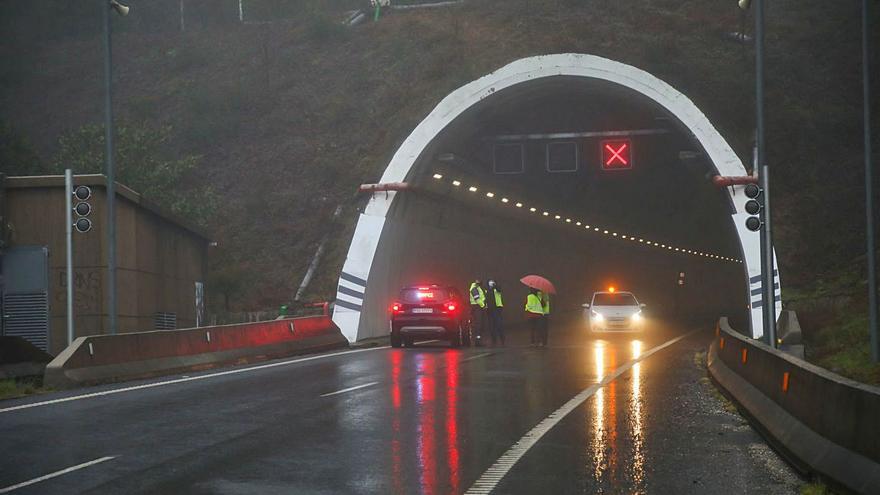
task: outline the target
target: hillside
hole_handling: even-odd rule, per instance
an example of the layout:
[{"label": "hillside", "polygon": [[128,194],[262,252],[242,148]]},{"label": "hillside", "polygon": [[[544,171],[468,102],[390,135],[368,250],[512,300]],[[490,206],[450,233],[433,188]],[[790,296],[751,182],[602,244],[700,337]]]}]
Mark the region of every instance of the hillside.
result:
[{"label": "hillside", "polygon": [[[743,19],[734,1],[710,0],[483,0],[452,8],[389,13],[377,21],[345,29],[339,24],[344,6],[305,10],[298,19],[256,24],[201,23],[183,32],[173,28],[176,12],[156,16],[154,26],[141,20],[136,29],[123,26],[137,15],[137,1],[129,18],[114,19],[115,105],[118,122],[171,130],[160,152],[169,157],[196,155],[199,163],[178,186],[183,191],[201,184],[212,188],[222,203],[207,225],[219,243],[212,260],[218,290],[230,296],[232,310],[270,309],[291,298],[322,235],[333,227],[330,247],[307,297],[315,299],[331,298],[361,200],[353,194],[358,184],[377,180],[396,147],[441,98],[458,87],[515,59],[543,53],[580,52],[616,59],[654,73],[693,99],[745,161],[750,162],[753,121],[753,46],[734,42],[727,33],[740,29]],[[788,0],[771,2],[768,11],[768,144],[776,197],[776,239],[787,286],[809,288],[820,273],[864,261],[859,12],[856,2],[811,4]],[[0,117],[32,145],[42,165],[54,162],[60,137],[84,125],[102,122],[102,53],[100,37],[89,27],[27,41],[26,33],[0,40]],[[332,227],[331,217],[337,205],[345,206],[340,226]]]}]

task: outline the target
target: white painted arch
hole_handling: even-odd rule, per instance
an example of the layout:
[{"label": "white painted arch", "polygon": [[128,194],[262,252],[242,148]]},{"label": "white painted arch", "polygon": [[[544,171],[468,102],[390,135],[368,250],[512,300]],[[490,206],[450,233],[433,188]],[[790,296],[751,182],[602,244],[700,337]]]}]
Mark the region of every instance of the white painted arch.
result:
[{"label": "white painted arch", "polygon": [[[458,89],[444,98],[428,116],[419,124],[398,149],[380,179],[383,183],[404,181],[430,143],[462,114],[486,98],[522,83],[560,76],[589,78],[619,85],[649,98],[664,108],[686,126],[703,148],[719,175],[728,176],[748,175],[742,162],[719,132],[689,98],[655,76],[632,66],[597,56],[582,54],[554,54],[531,57],[515,61]],[[387,329],[364,329],[363,305],[375,253],[382,235],[386,216],[395,199],[396,193],[374,195],[359,219],[340,278],[333,319],[350,341],[381,335]],[[753,337],[761,337],[762,319],[760,285],[761,264],[759,236],[743,227],[748,214],[743,210],[746,199],[739,186],[726,189],[735,210],[731,220],[736,229],[741,246],[752,306],[751,313],[751,332]],[[781,310],[781,299],[777,288],[777,316]],[[776,283],[780,284],[777,270]]]}]

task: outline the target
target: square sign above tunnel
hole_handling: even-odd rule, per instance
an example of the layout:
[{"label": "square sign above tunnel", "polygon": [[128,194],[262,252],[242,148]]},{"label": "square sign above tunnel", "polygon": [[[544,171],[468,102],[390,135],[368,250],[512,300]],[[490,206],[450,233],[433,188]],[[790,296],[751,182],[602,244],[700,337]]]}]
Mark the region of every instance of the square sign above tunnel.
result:
[{"label": "square sign above tunnel", "polygon": [[633,164],[632,157],[632,144],[630,139],[619,139],[617,140],[604,140],[600,142],[602,166],[602,170],[612,170],[631,169]]}]

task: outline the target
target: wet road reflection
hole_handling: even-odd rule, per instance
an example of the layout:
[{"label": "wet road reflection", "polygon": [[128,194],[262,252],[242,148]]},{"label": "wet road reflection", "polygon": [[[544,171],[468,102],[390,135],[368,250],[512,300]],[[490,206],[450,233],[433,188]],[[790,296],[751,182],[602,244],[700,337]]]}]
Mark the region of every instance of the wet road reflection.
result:
[{"label": "wet road reflection", "polygon": [[[632,441],[632,460],[631,475],[633,483],[633,488],[642,491],[644,484],[645,456],[644,449],[642,407],[643,398],[641,380],[641,371],[642,363],[640,362],[634,365],[631,371],[632,377],[631,385],[630,412],[629,416],[630,420]],[[631,359],[638,358],[642,352],[642,342],[634,339],[631,343]]]},{"label": "wet road reflection", "polygon": [[391,448],[393,485],[395,493],[408,493],[415,484],[418,488],[418,493],[429,495],[443,493],[459,493],[461,489],[460,469],[458,400],[461,353],[453,350],[412,353],[405,357],[415,363],[415,376],[404,376],[402,369],[404,352],[390,352],[391,367],[392,437]]},{"label": "wet road reflection", "polygon": [[[391,389],[389,394],[392,434],[390,449],[392,482],[389,487],[393,492],[431,494],[460,493],[473,483],[461,469],[469,446],[462,443],[472,425],[464,414],[466,404],[461,404],[463,374],[474,355],[459,350],[427,347],[423,349],[389,352]],[[621,487],[627,487],[628,494],[645,492],[647,463],[646,412],[643,363],[637,363],[626,373],[597,391],[587,404],[587,423],[582,445],[586,445],[583,467],[599,492],[614,492]],[[639,339],[613,338],[579,342],[577,346],[561,347],[554,352],[566,353],[580,363],[582,374],[598,384],[618,367],[640,356],[649,346]],[[521,365],[531,379],[549,366],[548,354],[526,350]],[[534,408],[541,409],[556,405],[546,403],[547,395],[538,392],[543,388],[526,386],[516,392]]]},{"label": "wet road reflection", "polygon": [[[595,393],[587,416],[589,437],[588,442],[587,469],[598,486],[629,486],[632,494],[644,492],[645,467],[644,414],[642,374],[642,363],[636,363],[630,371],[630,381],[617,379]],[[597,383],[625,362],[642,355],[644,343],[640,340],[620,341],[597,340],[591,343],[593,366]],[[625,394],[625,387],[629,387],[629,395]],[[618,393],[624,389],[624,396]]]}]

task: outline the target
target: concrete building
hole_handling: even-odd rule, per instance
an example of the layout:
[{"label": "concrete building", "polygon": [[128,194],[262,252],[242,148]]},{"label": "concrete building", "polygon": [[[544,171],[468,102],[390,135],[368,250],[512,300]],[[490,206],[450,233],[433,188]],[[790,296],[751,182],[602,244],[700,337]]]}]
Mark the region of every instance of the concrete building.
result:
[{"label": "concrete building", "polygon": [[[4,232],[0,244],[2,267],[0,274],[0,298],[3,334],[21,336],[54,356],[67,346],[66,315],[66,277],[65,192],[63,176],[7,177],[1,175],[0,218]],[[205,233],[168,213],[136,192],[122,185],[117,185],[117,308],[119,332],[194,327],[204,322],[204,286],[206,253],[209,241]],[[81,175],[74,178],[75,186],[85,185],[91,189],[91,230],[85,233],[73,232],[75,336],[109,333],[107,275],[108,277],[106,222],[106,178],[102,175]]]}]

